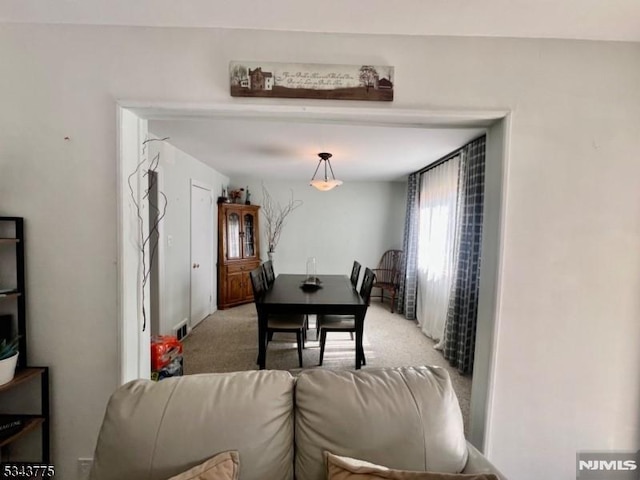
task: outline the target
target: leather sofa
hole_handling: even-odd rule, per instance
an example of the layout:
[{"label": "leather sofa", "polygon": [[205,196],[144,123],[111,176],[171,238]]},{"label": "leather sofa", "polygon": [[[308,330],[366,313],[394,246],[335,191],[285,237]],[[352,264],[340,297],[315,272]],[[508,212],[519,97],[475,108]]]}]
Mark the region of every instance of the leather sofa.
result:
[{"label": "leather sofa", "polygon": [[249,371],[219,374],[205,374],[171,378],[160,381],[136,380],[120,387],[109,400],[96,447],[90,480],[163,480],[187,470],[220,452],[235,450],[239,452],[240,480],[292,480],[321,480],[325,479],[324,451],[398,469],[458,473],[493,473],[504,480],[504,476],[464,438],[462,415],[447,372],[439,367],[404,367],[348,371],[321,369],[305,370],[296,377],[285,371]]}]

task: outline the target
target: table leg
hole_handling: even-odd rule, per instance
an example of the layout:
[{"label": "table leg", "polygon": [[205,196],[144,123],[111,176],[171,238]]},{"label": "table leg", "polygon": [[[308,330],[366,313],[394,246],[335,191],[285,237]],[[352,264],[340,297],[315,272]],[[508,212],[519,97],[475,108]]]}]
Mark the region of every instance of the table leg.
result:
[{"label": "table leg", "polygon": [[356,315],[356,335],[355,340],[356,346],[355,350],[356,354],[356,359],[355,368],[360,369],[362,364],[363,350],[363,330],[364,320],[365,314],[364,313]]},{"label": "table leg", "polygon": [[267,316],[266,312],[260,311],[258,313],[258,361],[259,369],[265,369],[266,364],[266,360],[267,326]]}]

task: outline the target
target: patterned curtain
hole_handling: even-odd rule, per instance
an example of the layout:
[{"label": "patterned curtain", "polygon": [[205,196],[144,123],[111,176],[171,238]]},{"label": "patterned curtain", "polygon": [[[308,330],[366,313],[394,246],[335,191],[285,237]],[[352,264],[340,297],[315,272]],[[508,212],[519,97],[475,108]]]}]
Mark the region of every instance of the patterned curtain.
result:
[{"label": "patterned curtain", "polygon": [[409,176],[408,183],[407,204],[404,234],[403,250],[405,254],[404,257],[404,275],[402,275],[396,302],[396,309],[398,313],[404,313],[405,317],[410,320],[416,320],[417,276],[418,236],[419,227],[418,220],[419,209],[418,208],[418,187],[419,173],[414,173]]},{"label": "patterned curtain", "polygon": [[462,374],[471,374],[473,370],[477,316],[483,217],[485,157],[486,136],[473,141],[462,148],[462,162],[460,172],[459,201],[459,218],[456,250],[457,266],[448,308],[445,333],[444,357]]}]

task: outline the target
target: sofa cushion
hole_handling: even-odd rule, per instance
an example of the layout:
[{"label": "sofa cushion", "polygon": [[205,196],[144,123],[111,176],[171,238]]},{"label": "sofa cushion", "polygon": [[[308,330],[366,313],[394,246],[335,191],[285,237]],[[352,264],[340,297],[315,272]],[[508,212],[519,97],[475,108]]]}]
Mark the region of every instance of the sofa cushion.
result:
[{"label": "sofa cushion", "polygon": [[137,380],[120,387],[111,397],[99,435],[90,480],[120,480],[133,479],[164,480],[182,472],[219,452],[237,450],[241,459],[240,480],[290,480],[293,476],[293,401],[294,379],[288,372],[267,370],[217,374],[204,374],[170,378],[157,382]]},{"label": "sofa cushion", "polygon": [[467,446],[464,436],[462,415],[448,373],[440,367],[404,367],[393,369],[369,369],[356,371],[308,370],[299,375],[296,385],[296,477],[300,480],[323,480],[325,475],[323,452],[328,451],[338,455],[356,458],[394,469],[451,473],[462,472],[467,459]]},{"label": "sofa cushion", "polygon": [[327,473],[326,480],[499,480],[494,474],[474,474],[427,472],[390,469],[386,467],[352,458],[338,456],[326,451]]},{"label": "sofa cushion", "polygon": [[202,463],[191,468],[187,471],[172,477],[168,480],[238,480],[239,459],[237,451],[230,451],[221,453]]}]

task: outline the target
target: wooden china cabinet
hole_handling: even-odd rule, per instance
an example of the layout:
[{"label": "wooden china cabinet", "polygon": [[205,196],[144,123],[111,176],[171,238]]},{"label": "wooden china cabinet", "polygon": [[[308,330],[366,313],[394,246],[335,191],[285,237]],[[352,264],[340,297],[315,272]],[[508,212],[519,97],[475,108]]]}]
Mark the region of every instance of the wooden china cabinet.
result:
[{"label": "wooden china cabinet", "polygon": [[217,266],[218,276],[218,309],[224,309],[253,301],[253,295],[249,272],[260,265],[259,242],[259,206],[228,203],[219,203],[218,208],[218,262]]}]

